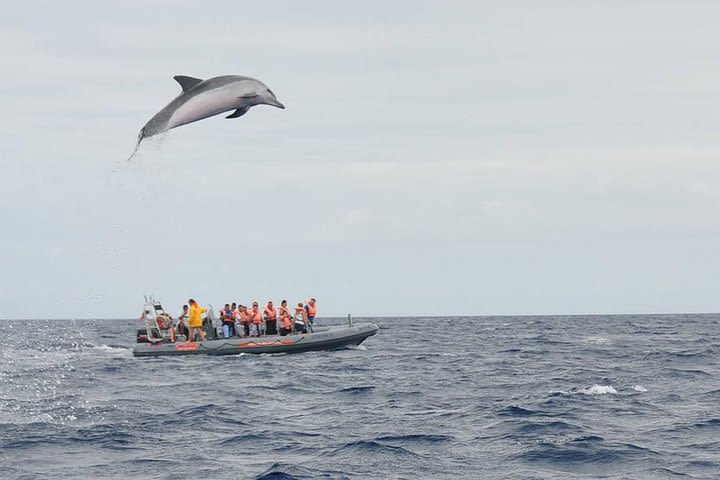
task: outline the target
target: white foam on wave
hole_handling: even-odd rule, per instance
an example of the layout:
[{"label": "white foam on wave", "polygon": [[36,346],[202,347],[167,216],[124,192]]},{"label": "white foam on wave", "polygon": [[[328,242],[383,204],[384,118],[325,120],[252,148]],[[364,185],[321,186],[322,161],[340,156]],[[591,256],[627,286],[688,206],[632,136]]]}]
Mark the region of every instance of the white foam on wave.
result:
[{"label": "white foam on wave", "polygon": [[130,349],[122,347],[114,347],[103,344],[99,346],[93,346],[91,350],[96,351],[113,356],[122,357],[132,357],[132,352]]},{"label": "white foam on wave", "polygon": [[640,385],[635,385],[634,387],[633,385],[633,390],[637,391],[638,392],[647,392],[647,389]]},{"label": "white foam on wave", "polygon": [[584,342],[589,344],[598,345],[608,345],[613,343],[611,340],[605,337],[597,336],[592,336],[584,339]]},{"label": "white foam on wave", "polygon": [[367,350],[366,346],[362,345],[356,345],[352,346],[352,345],[347,348],[355,350],[365,351]]},{"label": "white foam on wave", "polygon": [[614,394],[618,394],[617,390],[611,385],[598,385],[596,384],[592,386],[584,389],[579,392],[586,395],[593,395]]},{"label": "white foam on wave", "polygon": [[550,395],[568,395],[572,393],[572,392],[564,390],[552,390],[547,393]]}]

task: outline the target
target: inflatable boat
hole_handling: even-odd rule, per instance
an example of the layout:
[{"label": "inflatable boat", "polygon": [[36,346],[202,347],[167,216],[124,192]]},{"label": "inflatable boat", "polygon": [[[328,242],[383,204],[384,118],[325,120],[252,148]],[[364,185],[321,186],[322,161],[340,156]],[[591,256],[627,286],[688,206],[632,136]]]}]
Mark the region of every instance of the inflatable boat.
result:
[{"label": "inflatable boat", "polygon": [[347,325],[323,327],[315,326],[313,333],[299,333],[282,336],[274,335],[241,338],[237,337],[222,338],[222,329],[210,308],[203,328],[206,334],[206,341],[187,341],[183,335],[175,336],[172,321],[159,302],[151,300],[146,303],[141,319],[145,324],[144,328],[137,329],[137,343],[133,349],[134,356],[188,355],[193,354],[226,355],[236,355],[242,353],[291,353],[315,350],[328,350],[358,345],[378,332],[378,326],[372,323],[353,323],[349,315]]}]

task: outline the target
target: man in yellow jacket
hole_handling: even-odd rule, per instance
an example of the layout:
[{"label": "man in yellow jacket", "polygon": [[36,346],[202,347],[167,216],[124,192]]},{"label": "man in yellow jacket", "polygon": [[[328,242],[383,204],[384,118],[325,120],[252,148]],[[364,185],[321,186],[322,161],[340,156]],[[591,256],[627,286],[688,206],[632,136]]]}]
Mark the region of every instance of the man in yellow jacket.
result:
[{"label": "man in yellow jacket", "polygon": [[194,338],[195,331],[197,331],[201,337],[202,341],[206,340],[205,334],[202,328],[202,314],[208,311],[206,310],[208,309],[200,307],[194,299],[190,299],[188,303],[190,306],[189,319],[188,323],[190,332],[189,337],[186,341],[192,341]]}]

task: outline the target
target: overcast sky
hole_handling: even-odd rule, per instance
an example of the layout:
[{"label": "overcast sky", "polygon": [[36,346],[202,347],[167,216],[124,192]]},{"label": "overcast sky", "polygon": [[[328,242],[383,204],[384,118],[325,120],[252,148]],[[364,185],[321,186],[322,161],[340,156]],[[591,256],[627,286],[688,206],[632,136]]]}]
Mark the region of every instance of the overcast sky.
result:
[{"label": "overcast sky", "polygon": [[[174,312],[190,295],[204,304],[317,298],[320,315],[400,315],[706,312],[719,311],[720,233],[720,28],[720,3],[696,1],[356,2],[167,2],[12,2],[4,6],[0,22],[0,229],[0,318],[136,317],[145,293],[155,294]],[[252,75],[268,85],[288,109],[260,106],[238,119],[213,118],[176,129],[145,144],[132,162],[126,163],[142,125],[181,91],[171,77],[178,74],[207,78],[225,74]]]}]

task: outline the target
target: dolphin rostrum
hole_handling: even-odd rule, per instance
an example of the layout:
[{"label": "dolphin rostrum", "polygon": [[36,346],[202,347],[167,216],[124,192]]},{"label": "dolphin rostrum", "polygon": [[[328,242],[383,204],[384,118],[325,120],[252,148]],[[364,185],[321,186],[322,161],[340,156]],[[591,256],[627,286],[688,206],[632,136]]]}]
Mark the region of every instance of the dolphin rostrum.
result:
[{"label": "dolphin rostrum", "polygon": [[136,153],[143,139],[165,132],[173,128],[233,110],[235,111],[225,118],[237,118],[245,114],[252,106],[265,104],[284,109],[284,105],[278,101],[274,93],[263,83],[250,77],[231,75],[215,77],[205,80],[187,76],[175,76],[174,78],[182,88],[182,93],[151,118],[141,130],[138,136],[138,142],[130,158]]}]

